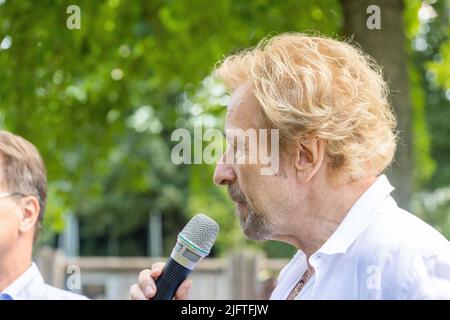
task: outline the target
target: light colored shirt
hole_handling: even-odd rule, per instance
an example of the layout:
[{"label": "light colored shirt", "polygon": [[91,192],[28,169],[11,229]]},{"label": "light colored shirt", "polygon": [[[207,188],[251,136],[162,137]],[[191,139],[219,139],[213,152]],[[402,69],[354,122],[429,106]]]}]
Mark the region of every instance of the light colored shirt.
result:
[{"label": "light colored shirt", "polygon": [[[399,207],[390,195],[393,188],[385,176],[381,175],[375,182],[356,202],[336,230],[317,252],[310,256],[309,261],[315,272],[296,297],[296,299],[450,299],[450,243],[439,232],[417,217]],[[298,252],[280,273],[277,284],[270,299],[285,300],[306,270],[307,266],[306,256],[302,251]]]},{"label": "light colored shirt", "polygon": [[87,299],[87,297],[53,287],[45,283],[35,263],[32,263],[29,269],[28,269],[3,291],[2,294],[7,294],[14,300],[82,300]]}]

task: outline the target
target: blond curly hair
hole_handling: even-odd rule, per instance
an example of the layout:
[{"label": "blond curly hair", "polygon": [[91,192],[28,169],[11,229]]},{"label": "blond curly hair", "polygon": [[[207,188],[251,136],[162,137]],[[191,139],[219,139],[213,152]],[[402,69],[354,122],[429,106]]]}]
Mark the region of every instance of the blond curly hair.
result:
[{"label": "blond curly hair", "polygon": [[396,147],[396,120],[389,103],[387,86],[382,76],[381,69],[370,57],[357,48],[345,42],[321,36],[313,36],[297,33],[287,33],[263,40],[255,47],[227,57],[216,66],[215,75],[224,83],[228,90],[232,91],[245,82],[250,82],[268,123],[273,128],[279,129],[282,144],[309,135],[326,140],[326,151],[331,169],[335,172],[341,172],[354,179],[370,174],[379,174],[391,163]]}]

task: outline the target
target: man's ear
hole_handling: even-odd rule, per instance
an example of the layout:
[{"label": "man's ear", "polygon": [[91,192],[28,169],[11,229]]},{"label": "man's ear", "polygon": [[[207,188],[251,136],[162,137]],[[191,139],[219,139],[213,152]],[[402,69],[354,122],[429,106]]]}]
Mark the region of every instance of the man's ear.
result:
[{"label": "man's ear", "polygon": [[21,233],[25,233],[35,229],[39,217],[40,207],[39,202],[37,198],[33,196],[29,196],[21,199],[21,215],[20,219],[19,230]]},{"label": "man's ear", "polygon": [[307,137],[299,140],[297,144],[296,156],[295,163],[295,168],[297,172],[297,177],[304,182],[309,181],[319,170],[323,162],[325,153],[325,140],[313,137]]}]

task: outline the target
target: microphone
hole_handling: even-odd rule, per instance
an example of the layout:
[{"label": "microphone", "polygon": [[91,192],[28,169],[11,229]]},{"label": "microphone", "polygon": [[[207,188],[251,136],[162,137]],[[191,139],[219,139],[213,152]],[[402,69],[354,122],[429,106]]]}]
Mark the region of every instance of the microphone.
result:
[{"label": "microphone", "polygon": [[217,237],[219,226],[214,220],[202,214],[197,214],[190,220],[178,235],[178,239],[176,244],[172,251],[171,255],[161,274],[155,281],[157,290],[155,295],[151,300],[171,300],[175,296],[175,292],[181,284],[189,275],[201,260],[208,255]]}]

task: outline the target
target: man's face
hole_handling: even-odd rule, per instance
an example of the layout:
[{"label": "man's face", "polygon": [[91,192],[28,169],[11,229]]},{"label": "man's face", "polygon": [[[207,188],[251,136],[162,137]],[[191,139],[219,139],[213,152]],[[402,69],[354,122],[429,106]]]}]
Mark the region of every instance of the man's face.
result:
[{"label": "man's face", "polygon": [[[239,87],[233,92],[228,109],[225,127],[228,143],[227,151],[217,165],[214,176],[214,182],[218,185],[227,185],[230,198],[235,202],[237,214],[244,232],[250,239],[261,240],[273,239],[280,231],[280,225],[285,222],[283,218],[283,210],[289,203],[291,181],[282,165],[274,175],[261,175],[261,168],[267,166],[260,163],[249,163],[249,153],[254,152],[255,145],[248,144],[248,139],[244,139],[246,143],[236,144],[236,140],[230,142],[230,129],[256,130],[258,137],[262,134],[258,129],[267,129],[262,116],[262,110],[248,83]],[[244,155],[248,156],[245,163],[238,162]],[[230,163],[230,153],[234,154],[235,163]],[[279,152],[277,148],[270,147],[272,152]],[[264,139],[269,139],[266,135]]]}]

